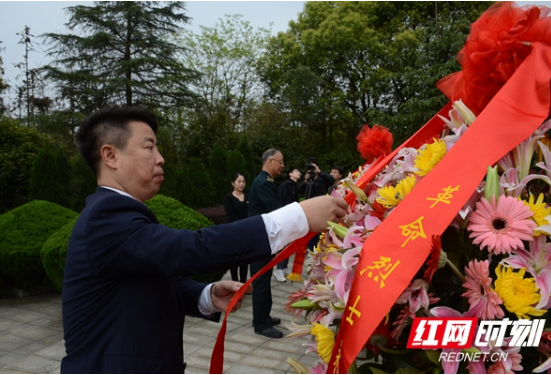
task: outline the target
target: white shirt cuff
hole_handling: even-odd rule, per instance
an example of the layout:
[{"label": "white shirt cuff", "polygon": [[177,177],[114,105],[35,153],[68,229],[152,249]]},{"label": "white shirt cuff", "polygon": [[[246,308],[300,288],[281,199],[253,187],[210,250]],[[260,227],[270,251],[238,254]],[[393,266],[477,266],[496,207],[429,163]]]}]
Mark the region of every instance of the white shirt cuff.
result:
[{"label": "white shirt cuff", "polygon": [[299,203],[295,202],[269,213],[261,215],[265,225],[271,247],[272,254],[276,253],[288,244],[296,239],[304,237],[308,232],[309,227],[305,213]]},{"label": "white shirt cuff", "polygon": [[220,311],[213,305],[212,300],[210,296],[210,291],[214,283],[211,283],[204,288],[200,296],[198,304],[198,308],[201,314],[205,316],[205,317],[209,317]]}]

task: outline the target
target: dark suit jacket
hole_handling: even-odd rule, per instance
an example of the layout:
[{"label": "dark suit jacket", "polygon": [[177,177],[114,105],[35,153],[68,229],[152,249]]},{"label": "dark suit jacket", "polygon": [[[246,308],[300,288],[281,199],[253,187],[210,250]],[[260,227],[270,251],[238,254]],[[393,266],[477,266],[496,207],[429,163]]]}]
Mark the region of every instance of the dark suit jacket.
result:
[{"label": "dark suit jacket", "polygon": [[205,285],[179,276],[193,275],[246,264],[270,256],[271,250],[262,217],[251,218],[233,223],[202,229],[198,231],[176,230],[160,225],[152,212],[142,203],[107,189],[98,188],[95,194],[90,197],[73,230],[67,252],[62,300],[64,333],[67,355],[62,359],[61,369],[62,373],[182,373],[184,369],[182,333],[185,314],[199,316],[198,299]]}]

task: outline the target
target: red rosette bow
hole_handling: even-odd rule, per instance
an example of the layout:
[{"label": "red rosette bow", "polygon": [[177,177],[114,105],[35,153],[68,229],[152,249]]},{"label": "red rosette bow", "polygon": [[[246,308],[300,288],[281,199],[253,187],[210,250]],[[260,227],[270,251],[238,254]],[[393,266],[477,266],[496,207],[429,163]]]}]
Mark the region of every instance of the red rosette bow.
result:
[{"label": "red rosette bow", "polygon": [[362,127],[356,139],[358,142],[357,148],[361,155],[366,161],[367,163],[371,163],[374,159],[384,155],[388,155],[392,150],[393,136],[387,128],[379,125],[374,125],[371,129],[367,124]]},{"label": "red rosette bow", "polygon": [[453,102],[460,99],[478,116],[486,106],[517,69],[531,51],[531,42],[540,42],[551,45],[551,24],[550,9],[546,7],[528,6],[520,7],[514,2],[497,2],[484,12],[478,20],[471,25],[471,31],[464,46],[457,55],[457,59],[462,67],[462,71],[454,73],[443,78],[437,83],[437,87]]}]

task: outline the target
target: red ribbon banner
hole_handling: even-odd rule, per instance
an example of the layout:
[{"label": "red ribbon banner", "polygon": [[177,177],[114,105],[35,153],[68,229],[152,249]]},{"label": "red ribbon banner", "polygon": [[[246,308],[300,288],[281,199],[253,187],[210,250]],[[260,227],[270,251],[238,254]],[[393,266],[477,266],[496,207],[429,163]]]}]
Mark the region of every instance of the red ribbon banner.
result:
[{"label": "red ribbon banner", "polygon": [[[308,242],[316,233],[310,232],[304,237],[293,242],[282,251],[268,264],[246,282],[234,296],[228,305],[223,320],[211,357],[210,373],[222,373],[224,360],[223,359],[225,337],[227,329],[227,323],[228,311],[231,311],[239,299],[245,292],[250,284],[254,280],[281,261],[289,257],[298,251],[302,251],[306,247]],[[444,123],[437,115],[445,116],[451,108],[451,103],[449,103],[424,126],[405,142],[386,157],[382,157],[376,160],[369,166],[369,170],[367,170],[356,183],[361,189],[374,178],[398,153],[403,147],[411,147],[418,148],[428,139],[441,133],[444,128]],[[351,192],[344,198],[350,206],[355,200],[355,195]]]},{"label": "red ribbon banner", "polygon": [[[551,67],[551,47],[541,43],[531,43],[532,51],[513,75],[482,112],[468,130],[433,170],[427,175],[366,240],[362,248],[357,269],[328,368],[327,373],[345,373],[376,328],[425,261],[429,253],[431,235],[442,233],[467,201],[486,174],[487,166],[492,165],[536,130],[549,115]],[[373,277],[377,272],[380,278]]]}]

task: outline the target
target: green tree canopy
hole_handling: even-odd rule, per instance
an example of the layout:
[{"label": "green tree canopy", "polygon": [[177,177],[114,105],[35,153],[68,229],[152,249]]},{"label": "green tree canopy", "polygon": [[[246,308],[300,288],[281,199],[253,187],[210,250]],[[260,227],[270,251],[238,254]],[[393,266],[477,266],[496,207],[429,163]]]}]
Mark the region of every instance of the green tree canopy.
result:
[{"label": "green tree canopy", "polygon": [[187,30],[182,30],[178,43],[187,50],[182,56],[184,65],[202,73],[191,81],[191,87],[198,95],[195,105],[195,110],[202,111],[212,115],[221,110],[227,113],[233,125],[238,125],[244,110],[251,101],[258,100],[261,96],[260,80],[255,68],[256,61],[264,49],[270,34],[269,30],[262,28],[255,29],[240,15],[226,15],[225,19],[221,19],[212,27],[200,26],[201,32],[197,34]]},{"label": "green tree canopy", "polygon": [[284,106],[290,114],[290,119],[298,125],[318,133],[325,144],[333,144],[338,140],[353,140],[363,124],[379,122],[391,129],[398,144],[431,117],[445,104],[446,99],[434,86],[438,79],[459,69],[455,56],[465,41],[470,25],[490,4],[486,2],[307,2],[297,21],[290,22],[288,31],[271,39],[268,49],[259,64],[263,81],[268,84],[270,98]]},{"label": "green tree canopy", "polygon": [[34,160],[41,149],[47,145],[53,146],[49,138],[38,133],[37,131],[21,125],[18,121],[4,116],[0,116],[0,214],[29,202],[29,191],[28,191],[31,175],[31,167]]},{"label": "green tree canopy", "polygon": [[181,104],[189,100],[191,94],[187,86],[188,80],[196,74],[181,64],[175,56],[184,49],[170,41],[169,36],[178,32],[183,24],[189,23],[189,18],[184,14],[185,8],[183,2],[124,2],[115,1],[111,2],[96,2],[94,6],[79,5],[66,8],[70,18],[66,25],[71,32],[67,34],[47,33],[42,35],[50,45],[49,55],[54,57],[55,61],[44,67],[48,77],[56,82],[63,98],[67,100],[70,108],[79,110],[86,113],[110,105],[140,105],[154,107],[167,107]]}]

